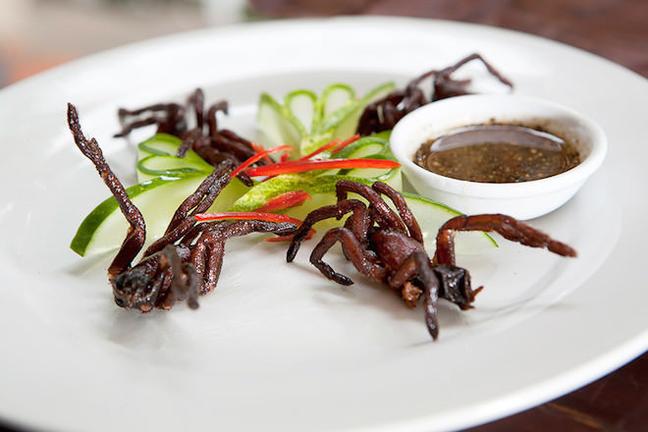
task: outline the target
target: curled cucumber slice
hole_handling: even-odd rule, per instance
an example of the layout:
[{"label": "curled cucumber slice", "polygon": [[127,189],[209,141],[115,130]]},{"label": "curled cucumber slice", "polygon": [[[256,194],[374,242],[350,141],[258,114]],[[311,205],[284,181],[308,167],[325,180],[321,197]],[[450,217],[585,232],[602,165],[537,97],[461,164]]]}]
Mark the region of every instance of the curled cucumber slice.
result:
[{"label": "curled cucumber slice", "polygon": [[189,175],[201,175],[206,176],[212,171],[213,167],[203,160],[198,154],[191,150],[187,151],[184,157],[181,158],[176,156],[179,149],[182,143],[180,139],[174,136],[166,134],[157,134],[138,145],[138,161],[136,166],[138,179],[140,183],[162,176],[169,177],[181,177]]},{"label": "curled cucumber slice", "polygon": [[[143,214],[147,229],[147,241],[150,242],[160,237],[164,232],[171,218],[182,201],[192,194],[206,176],[200,175],[180,177],[158,177],[127,188],[128,195]],[[71,250],[82,256],[92,255],[118,248],[123,240],[128,228],[128,224],[119,210],[116,200],[111,197],[101,203],[87,215],[79,227],[70,245]],[[219,212],[227,210],[248,189],[238,179],[234,179],[221,193],[209,211]]]},{"label": "curled cucumber slice", "polygon": [[355,131],[358,120],[365,106],[390,91],[395,87],[393,83],[385,83],[373,89],[362,97],[358,98],[354,89],[346,84],[337,83],[327,86],[319,96],[309,90],[297,90],[290,93],[284,98],[284,104],[280,103],[268,94],[264,93],[260,96],[257,118],[258,127],[262,135],[262,141],[269,146],[288,144],[296,148],[300,156],[309,153],[334,138],[349,138]]}]

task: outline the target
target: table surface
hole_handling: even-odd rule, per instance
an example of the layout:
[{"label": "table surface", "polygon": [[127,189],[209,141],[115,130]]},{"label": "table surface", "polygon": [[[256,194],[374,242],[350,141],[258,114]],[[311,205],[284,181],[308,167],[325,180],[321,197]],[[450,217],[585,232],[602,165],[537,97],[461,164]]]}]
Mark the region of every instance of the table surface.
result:
[{"label": "table surface", "polygon": [[[264,18],[331,15],[338,14],[367,14],[400,15],[464,21],[498,26],[540,35],[588,50],[621,64],[648,77],[648,0],[547,0],[540,2],[533,0],[389,0],[250,0],[251,14]],[[555,430],[574,432],[604,431],[635,432],[648,430],[648,354],[644,354],[630,364],[587,386],[560,398],[519,414],[471,429],[470,432],[487,432],[506,431],[529,432]],[[17,79],[87,52],[81,49],[76,53],[65,52],[57,57],[49,54],[24,55],[4,49],[10,56],[0,57],[0,61],[5,61],[5,82]],[[202,26],[206,22],[190,17],[180,23],[178,30]],[[0,432],[14,432],[20,429],[0,425]],[[2,71],[0,62],[0,86],[2,83]],[[0,39],[0,55],[4,51]]]}]

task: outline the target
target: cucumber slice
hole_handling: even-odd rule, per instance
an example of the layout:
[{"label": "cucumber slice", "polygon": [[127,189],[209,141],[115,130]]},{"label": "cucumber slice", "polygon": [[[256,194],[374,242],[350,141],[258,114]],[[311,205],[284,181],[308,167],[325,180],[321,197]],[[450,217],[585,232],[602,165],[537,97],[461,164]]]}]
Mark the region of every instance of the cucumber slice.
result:
[{"label": "cucumber slice", "polygon": [[271,96],[265,93],[260,96],[257,118],[258,127],[261,133],[261,140],[267,146],[273,146],[283,144],[288,144],[296,148],[301,155],[309,153],[334,138],[344,139],[350,137],[355,131],[359,117],[367,104],[394,89],[394,83],[383,84],[373,89],[360,99],[356,95],[354,89],[346,84],[337,83],[327,86],[319,97],[310,90],[296,90],[287,94],[282,105]]},{"label": "cucumber slice", "polygon": [[[409,207],[412,211],[422,229],[427,252],[431,257],[434,252],[435,244],[435,238],[438,230],[445,222],[451,218],[463,214],[454,209],[443,204],[421,196],[416,194],[404,192],[403,195]],[[456,254],[478,254],[498,247],[497,242],[489,234],[482,232],[460,232],[455,235]]]},{"label": "cucumber slice", "polygon": [[189,175],[207,175],[212,171],[213,167],[203,160],[198,154],[191,150],[187,151],[184,157],[180,158],[176,156],[178,150],[182,143],[180,139],[174,136],[163,134],[156,134],[156,135],[138,145],[137,179],[139,183],[147,181],[160,176],[173,177],[177,177]]},{"label": "cucumber slice", "polygon": [[268,147],[286,144],[293,146],[298,152],[302,137],[306,132],[299,120],[282,105],[271,96],[263,92],[260,97],[257,118],[257,123],[261,136],[260,140]]},{"label": "cucumber slice", "polygon": [[138,149],[139,151],[148,155],[154,155],[171,156],[175,155],[182,142],[179,138],[172,135],[162,133],[158,133],[152,137],[138,144]]},{"label": "cucumber slice", "polygon": [[329,116],[336,111],[347,105],[356,101],[356,94],[354,89],[349,85],[341,83],[328,85],[323,91],[320,104],[320,115],[324,118]]},{"label": "cucumber slice", "polygon": [[138,180],[143,181],[149,180],[153,178],[162,176],[169,177],[183,177],[189,175],[200,175],[207,176],[213,169],[213,167],[200,158],[192,161],[186,158],[181,158],[174,156],[170,156],[148,155],[137,162]]},{"label": "cucumber slice", "polygon": [[298,120],[301,125],[300,132],[311,130],[313,130],[313,123],[318,121],[316,113],[317,95],[313,92],[309,90],[296,90],[287,94],[284,99],[284,105],[291,114]]},{"label": "cucumber slice", "polygon": [[395,89],[395,83],[391,82],[387,82],[376,87],[369,91],[359,102],[355,110],[349,113],[349,115],[338,124],[333,134],[333,138],[344,139],[351,136],[355,133],[361,115],[367,105],[383,97]]},{"label": "cucumber slice", "polygon": [[[158,177],[142,183],[127,188],[128,195],[143,214],[147,228],[147,241],[150,242],[160,237],[164,232],[172,216],[181,202],[194,192],[205,176],[194,175],[178,178]],[[91,255],[118,248],[123,240],[128,228],[128,224],[119,210],[116,200],[111,197],[102,202],[84,219],[70,245],[71,250],[82,256]],[[229,208],[248,189],[237,179],[233,179],[231,183],[223,190],[210,210],[216,212],[223,211]]]},{"label": "cucumber slice", "polygon": [[[332,175],[320,176],[296,174],[278,176],[258,184],[237,200],[229,210],[234,211],[253,211],[262,206],[269,200],[276,196],[289,191],[302,190],[310,194],[311,198],[299,207],[288,209],[285,213],[291,216],[302,219],[313,210],[322,206],[336,203],[335,186],[339,180],[347,179],[370,185],[376,180],[369,178],[356,177],[348,175]],[[403,193],[404,197],[423,230],[426,241],[426,248],[431,255],[434,251],[435,237],[438,229],[449,219],[462,213],[447,206],[416,194],[408,193]],[[456,250],[458,254],[475,254],[497,247],[497,243],[488,234],[480,232],[456,233]],[[400,170],[395,170],[387,182],[397,189],[401,190],[401,182]],[[339,221],[332,219],[320,224],[321,230],[340,225]]]},{"label": "cucumber slice", "polygon": [[231,211],[253,211],[266,204],[271,199],[286,192],[299,190],[307,192],[312,195],[321,194],[333,194],[335,190],[335,184],[340,180],[347,179],[364,183],[371,184],[371,180],[347,176],[333,175],[293,174],[286,174],[277,176],[260,183],[249,189],[247,193],[238,199],[232,206]]}]

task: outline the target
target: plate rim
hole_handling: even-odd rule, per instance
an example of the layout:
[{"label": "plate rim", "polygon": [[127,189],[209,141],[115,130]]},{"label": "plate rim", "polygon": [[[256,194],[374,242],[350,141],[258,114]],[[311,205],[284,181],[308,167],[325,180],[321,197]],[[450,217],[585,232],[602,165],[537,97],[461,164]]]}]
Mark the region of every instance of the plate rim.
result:
[{"label": "plate rim", "polygon": [[[201,34],[209,34],[217,37],[223,33],[244,31],[251,26],[283,27],[287,24],[316,23],[327,23],[344,21],[389,22],[401,23],[414,21],[430,25],[445,25],[481,29],[486,28],[492,31],[510,33],[540,42],[555,45],[574,50],[603,62],[609,67],[613,67],[626,74],[627,73],[648,83],[648,79],[631,70],[590,52],[539,36],[492,26],[443,20],[431,20],[419,18],[361,16],[363,17],[350,17],[291,19],[257,23],[242,23],[219,28],[209,28],[187,31],[145,40],[102,51],[58,66],[8,86],[0,90],[0,102],[13,92],[18,92],[42,80],[47,80],[58,74],[66,74],[77,68],[82,68],[100,59],[115,54],[122,54],[128,51],[160,45],[180,37],[191,38]],[[637,337],[627,340],[605,356],[600,356],[549,380],[543,381],[544,391],[537,391],[534,398],[521,398],[519,393],[532,392],[529,388],[507,395],[511,399],[520,401],[517,407],[507,410],[502,408],[496,415],[485,415],[468,423],[464,423],[459,427],[468,427],[515,413],[576,389],[593,381],[607,374],[640,355],[648,349],[648,329],[644,329]],[[401,423],[392,423],[370,430],[416,430],[431,427],[430,422],[439,417],[435,415],[430,417],[422,417]],[[10,421],[10,415],[2,418]],[[531,388],[540,387],[536,385]]]}]

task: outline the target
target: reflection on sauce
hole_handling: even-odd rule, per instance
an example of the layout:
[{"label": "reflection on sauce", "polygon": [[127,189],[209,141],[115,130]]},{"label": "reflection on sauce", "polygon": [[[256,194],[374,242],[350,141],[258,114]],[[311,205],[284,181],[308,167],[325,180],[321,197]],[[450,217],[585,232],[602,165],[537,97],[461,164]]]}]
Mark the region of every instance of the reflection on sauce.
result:
[{"label": "reflection on sauce", "polygon": [[427,142],[420,146],[413,161],[425,169],[443,176],[469,181],[487,183],[515,183],[541,179],[562,173],[580,164],[580,156],[574,145],[553,134],[523,126],[511,125],[486,124],[466,127]]}]

